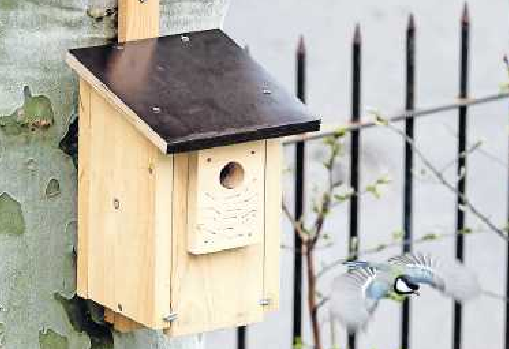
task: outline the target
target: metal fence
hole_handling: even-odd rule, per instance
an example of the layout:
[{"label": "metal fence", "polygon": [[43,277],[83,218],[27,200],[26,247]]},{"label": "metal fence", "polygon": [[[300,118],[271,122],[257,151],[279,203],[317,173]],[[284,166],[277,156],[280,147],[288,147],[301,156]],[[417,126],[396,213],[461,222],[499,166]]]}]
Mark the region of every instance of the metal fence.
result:
[{"label": "metal fence", "polygon": [[[406,139],[401,143],[404,148],[403,205],[402,230],[404,234],[401,245],[402,252],[412,251],[413,225],[413,174],[415,150],[407,140],[414,137],[415,125],[413,121],[417,118],[453,110],[458,111],[457,169],[456,232],[466,229],[464,207],[465,203],[467,160],[467,123],[469,106],[488,103],[509,97],[507,93],[501,92],[483,96],[469,97],[470,27],[469,7],[465,5],[460,21],[459,84],[458,98],[450,103],[423,109],[415,109],[416,85],[416,28],[413,16],[409,16],[408,25],[406,29],[406,70],[404,112],[388,118],[389,122],[403,122]],[[339,127],[349,131],[351,145],[350,150],[350,167],[349,184],[355,193],[359,192],[361,135],[364,128],[378,126],[374,121],[361,119],[362,105],[361,101],[362,71],[361,57],[362,53],[362,44],[361,29],[359,25],[355,28],[352,44],[351,119],[349,125],[323,125],[322,131],[308,134],[288,137],[284,140],[284,145],[295,147],[294,186],[294,218],[299,221],[305,211],[305,196],[304,187],[306,170],[305,151],[307,141],[318,139],[333,135]],[[303,265],[301,248],[302,242],[295,231],[294,240],[293,321],[293,335],[288,341],[288,348],[292,347],[295,338],[302,338],[302,271]],[[296,54],[296,94],[301,101],[306,102],[306,52],[304,40],[300,39]],[[400,348],[409,348],[411,321],[410,322],[411,302],[407,300],[402,303],[401,312]],[[359,234],[359,196],[353,194],[349,200],[349,239],[357,239]],[[452,340],[453,349],[462,348],[462,304],[454,301]],[[455,255],[458,260],[464,261],[464,234],[455,234]],[[237,349],[246,349],[247,327],[238,327],[237,332]],[[506,306],[505,347],[509,349],[509,301]],[[348,349],[356,349],[356,333],[349,333],[346,345]],[[355,257],[358,251],[358,244],[349,244],[347,255]],[[509,240],[508,242],[506,294],[509,298]]]}]

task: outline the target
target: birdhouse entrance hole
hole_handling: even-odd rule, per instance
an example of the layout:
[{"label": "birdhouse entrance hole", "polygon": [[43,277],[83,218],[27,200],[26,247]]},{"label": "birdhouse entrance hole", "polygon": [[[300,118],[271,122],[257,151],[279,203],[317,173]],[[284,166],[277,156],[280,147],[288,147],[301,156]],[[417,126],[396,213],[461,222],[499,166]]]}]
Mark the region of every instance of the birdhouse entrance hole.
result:
[{"label": "birdhouse entrance hole", "polygon": [[243,167],[237,162],[232,161],[227,163],[220,172],[220,182],[223,187],[229,189],[234,189],[241,185],[244,179],[245,172]]}]

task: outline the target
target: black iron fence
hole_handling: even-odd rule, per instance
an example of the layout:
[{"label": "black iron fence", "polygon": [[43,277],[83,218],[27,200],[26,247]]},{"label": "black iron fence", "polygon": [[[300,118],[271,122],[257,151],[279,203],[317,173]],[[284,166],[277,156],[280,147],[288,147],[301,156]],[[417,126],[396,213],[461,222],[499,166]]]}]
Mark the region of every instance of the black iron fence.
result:
[{"label": "black iron fence", "polygon": [[[509,94],[502,92],[473,98],[469,97],[470,21],[468,6],[465,5],[460,21],[459,84],[458,98],[452,102],[424,109],[415,109],[416,73],[416,28],[414,17],[410,14],[406,31],[406,68],[404,112],[386,118],[390,123],[403,122],[405,138],[401,143],[404,149],[402,230],[404,234],[401,245],[402,252],[412,251],[413,227],[413,186],[415,149],[408,140],[413,140],[415,129],[414,122],[416,118],[453,110],[458,111],[457,170],[456,232],[465,230],[465,206],[467,162],[467,123],[469,106],[488,103],[508,98]],[[294,219],[299,220],[306,210],[304,185],[306,170],[305,164],[306,142],[334,135],[339,127],[348,130],[351,144],[350,155],[349,184],[354,193],[359,192],[360,174],[360,140],[363,129],[377,125],[377,121],[361,119],[362,105],[361,99],[362,71],[362,44],[361,29],[359,25],[355,28],[352,43],[351,119],[349,125],[323,125],[321,132],[288,137],[284,141],[285,146],[295,147],[294,186]],[[293,320],[293,333],[288,342],[288,348],[295,344],[294,339],[302,337],[302,281],[302,241],[296,231],[294,237]],[[306,50],[304,41],[301,37],[296,54],[296,94],[299,99],[306,102]],[[359,210],[359,195],[352,195],[349,199],[349,241],[358,240],[360,219]],[[402,303],[401,312],[400,348],[409,348],[411,322],[411,302],[407,300]],[[457,349],[462,348],[462,304],[454,301],[453,310],[452,348]],[[465,234],[455,234],[455,255],[458,260],[464,261]],[[246,349],[247,331],[246,327],[239,327],[237,331],[237,349]],[[509,301],[506,306],[505,348],[509,349]],[[347,256],[355,258],[358,252],[359,243],[348,243]],[[349,333],[346,344],[348,349],[356,349],[356,333]],[[506,296],[509,297],[509,239],[507,245],[507,265]]]}]

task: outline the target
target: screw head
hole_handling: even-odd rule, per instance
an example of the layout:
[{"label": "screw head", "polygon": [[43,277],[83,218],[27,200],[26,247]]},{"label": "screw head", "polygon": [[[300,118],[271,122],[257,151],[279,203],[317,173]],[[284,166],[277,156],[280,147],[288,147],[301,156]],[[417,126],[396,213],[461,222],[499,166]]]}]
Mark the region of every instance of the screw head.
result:
[{"label": "screw head", "polygon": [[190,40],[190,38],[186,35],[182,35],[181,37],[181,41],[186,43],[187,42],[191,41]]},{"label": "screw head", "polygon": [[273,92],[269,89],[264,89],[263,92],[263,94],[268,95],[269,95]]},{"label": "screw head", "polygon": [[116,211],[117,210],[118,210],[120,206],[120,203],[118,199],[116,197],[113,201],[113,205]]},{"label": "screw head", "polygon": [[121,309],[123,309],[121,304],[118,304],[118,310],[121,311],[123,310]]},{"label": "screw head", "polygon": [[151,107],[152,112],[156,114],[160,113],[161,112],[161,108],[157,106],[152,106],[154,107]]},{"label": "screw head", "polygon": [[123,50],[124,48],[124,46],[122,45],[118,45],[118,44],[113,47],[118,50]]}]

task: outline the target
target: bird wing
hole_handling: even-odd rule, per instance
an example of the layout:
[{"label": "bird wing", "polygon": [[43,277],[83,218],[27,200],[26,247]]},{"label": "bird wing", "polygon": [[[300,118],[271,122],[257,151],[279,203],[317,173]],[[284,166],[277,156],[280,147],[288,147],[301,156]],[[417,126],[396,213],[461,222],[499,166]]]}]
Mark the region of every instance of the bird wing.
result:
[{"label": "bird wing", "polygon": [[466,300],[478,296],[481,292],[479,282],[475,274],[458,261],[444,261],[428,254],[418,253],[410,253],[391,258],[388,262],[399,273],[404,275],[412,282],[418,284],[426,284],[458,300]]},{"label": "bird wing", "polygon": [[351,331],[355,331],[364,328],[377,305],[380,299],[386,296],[391,286],[391,282],[388,279],[388,273],[373,266],[365,266],[357,268],[351,268],[345,273],[336,278],[333,282],[332,287],[332,292],[330,297],[332,314]]}]

